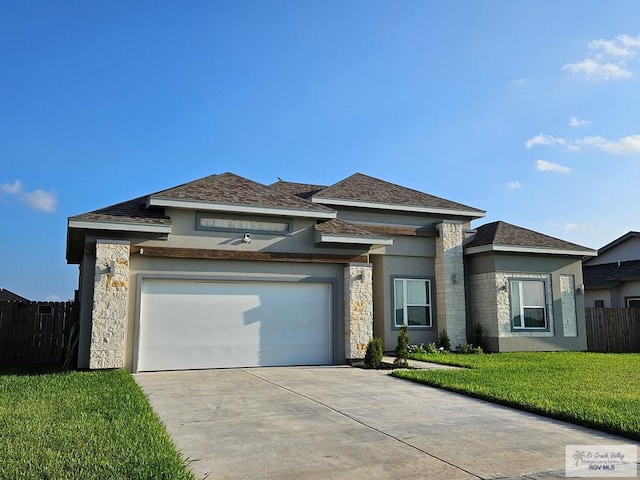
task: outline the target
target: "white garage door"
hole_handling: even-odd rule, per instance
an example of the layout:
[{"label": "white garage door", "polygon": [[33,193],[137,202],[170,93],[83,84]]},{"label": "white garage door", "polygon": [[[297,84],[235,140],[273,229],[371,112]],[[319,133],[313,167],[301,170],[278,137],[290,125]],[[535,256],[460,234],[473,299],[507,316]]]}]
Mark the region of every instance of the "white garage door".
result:
[{"label": "white garage door", "polygon": [[138,352],[138,371],[194,369],[249,366],[318,365],[330,363],[330,323],[331,295],[330,284],[324,283],[183,281],[147,279],[142,283]]}]

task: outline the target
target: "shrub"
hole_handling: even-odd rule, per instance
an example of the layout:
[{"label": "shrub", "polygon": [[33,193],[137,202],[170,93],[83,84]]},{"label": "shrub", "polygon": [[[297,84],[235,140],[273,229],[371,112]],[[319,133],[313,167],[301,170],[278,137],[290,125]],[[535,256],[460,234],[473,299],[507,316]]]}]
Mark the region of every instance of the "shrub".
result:
[{"label": "shrub", "polygon": [[457,352],[461,354],[482,354],[483,352],[482,348],[468,343],[464,343],[457,346]]},{"label": "shrub", "polygon": [[368,343],[366,351],[364,360],[364,364],[366,368],[375,369],[379,368],[383,355],[383,346],[381,338],[372,338]]},{"label": "shrub", "polygon": [[408,364],[407,360],[409,352],[409,345],[410,339],[408,334],[408,330],[407,326],[403,326],[400,330],[397,339],[397,345],[395,349],[396,358],[394,361],[394,366],[408,368]]},{"label": "shrub", "polygon": [[447,351],[451,351],[451,345],[450,340],[446,331],[447,330],[442,330],[438,342],[438,347],[439,347]]},{"label": "shrub", "polygon": [[482,349],[484,348],[483,337],[485,331],[485,327],[479,322],[477,322],[474,329],[473,338],[473,345]]}]

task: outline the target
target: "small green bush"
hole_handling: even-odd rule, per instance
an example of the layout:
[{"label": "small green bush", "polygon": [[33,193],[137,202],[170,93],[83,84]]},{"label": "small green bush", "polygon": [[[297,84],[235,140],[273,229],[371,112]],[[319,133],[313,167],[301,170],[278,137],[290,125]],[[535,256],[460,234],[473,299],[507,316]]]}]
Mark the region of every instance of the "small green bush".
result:
[{"label": "small green bush", "polygon": [[409,353],[409,348],[410,339],[408,334],[408,330],[407,326],[403,326],[400,330],[397,339],[397,345],[395,349],[396,358],[394,361],[394,365],[398,367],[405,368],[409,366],[407,361]]},{"label": "small green bush", "polygon": [[439,338],[437,346],[447,351],[451,351],[451,343],[447,333],[446,330],[442,330],[442,331]]},{"label": "small green bush", "polygon": [[483,336],[484,336],[485,328],[480,322],[477,322],[474,328],[472,344],[477,347],[484,349]]},{"label": "small green bush", "polygon": [[457,352],[461,354],[482,354],[483,352],[482,348],[473,345],[468,343],[464,343],[457,346]]},{"label": "small green bush", "polygon": [[368,343],[365,355],[364,363],[365,367],[371,369],[375,369],[379,368],[383,355],[383,346],[381,338],[372,338]]}]

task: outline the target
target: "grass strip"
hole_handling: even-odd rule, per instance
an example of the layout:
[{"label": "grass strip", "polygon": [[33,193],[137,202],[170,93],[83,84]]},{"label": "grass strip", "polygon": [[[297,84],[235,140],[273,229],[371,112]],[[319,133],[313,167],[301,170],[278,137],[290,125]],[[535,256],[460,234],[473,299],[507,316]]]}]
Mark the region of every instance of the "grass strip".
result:
[{"label": "grass strip", "polygon": [[616,434],[640,441],[640,354],[610,354],[579,352],[528,352],[473,355],[441,354],[411,354],[412,359],[465,367],[459,370],[398,370],[393,372],[394,376],[430,385],[558,419]]},{"label": "grass strip", "polygon": [[0,443],[2,450],[0,457],[0,478],[27,479],[149,479],[194,480],[182,458],[142,392],[129,373],[119,370],[85,372],[23,369],[2,369],[0,373]]}]

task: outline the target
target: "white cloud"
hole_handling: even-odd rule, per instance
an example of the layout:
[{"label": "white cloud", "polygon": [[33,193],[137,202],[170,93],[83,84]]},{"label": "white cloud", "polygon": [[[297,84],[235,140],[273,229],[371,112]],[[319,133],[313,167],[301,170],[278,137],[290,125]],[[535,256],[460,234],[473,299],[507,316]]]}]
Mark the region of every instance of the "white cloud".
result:
[{"label": "white cloud", "polygon": [[589,48],[593,50],[600,50],[603,52],[599,55],[605,54],[610,56],[619,57],[631,57],[634,53],[629,47],[615,40],[609,40],[599,39],[601,40],[596,40],[589,43]]},{"label": "white cloud", "polygon": [[575,141],[578,145],[592,146],[604,152],[617,155],[627,155],[636,153],[640,153],[640,134],[636,135],[626,136],[617,141],[612,141],[602,137],[596,136],[589,136]]},{"label": "white cloud", "polygon": [[557,145],[566,145],[566,141],[567,140],[542,133],[538,135],[529,139],[525,143],[525,148],[529,149],[537,145],[550,145],[548,146]]},{"label": "white cloud", "polygon": [[521,183],[518,181],[510,181],[505,184],[506,187],[510,189],[519,189],[523,187]]},{"label": "white cloud", "polygon": [[28,206],[33,209],[51,213],[55,211],[57,203],[57,198],[54,192],[45,192],[44,190],[38,189],[33,192],[25,193],[20,196],[20,201],[24,203]]},{"label": "white cloud", "polygon": [[53,294],[46,296],[46,300],[49,301],[56,302],[60,301],[60,297],[54,294]]},{"label": "white cloud", "polygon": [[18,194],[22,193],[23,189],[23,187],[22,183],[18,180],[17,180],[13,183],[8,183],[0,184],[0,192],[10,194]]},{"label": "white cloud", "polygon": [[510,84],[511,87],[519,87],[523,85],[527,82],[527,79],[525,78],[518,78],[513,80],[512,80]]},{"label": "white cloud", "polygon": [[561,70],[566,70],[575,74],[582,74],[589,80],[603,81],[627,78],[631,77],[633,74],[621,63],[617,64],[611,63],[601,63],[598,59],[589,58],[577,63],[568,63],[563,66]]},{"label": "white cloud", "polygon": [[589,57],[575,63],[566,63],[561,69],[576,74],[582,74],[586,79],[598,81],[604,81],[628,78],[634,75],[624,62],[624,59],[630,59],[636,56],[637,52],[640,48],[640,36],[634,37],[625,34],[621,34],[612,39],[600,39],[592,41],[588,44],[588,48],[593,52]]},{"label": "white cloud", "polygon": [[571,168],[555,163],[539,159],[536,162],[536,169],[540,171],[545,171],[566,174],[571,173]]},{"label": "white cloud", "polygon": [[591,122],[587,120],[579,119],[578,117],[572,116],[574,117],[571,117],[569,122],[569,126],[574,127],[589,125]]}]

